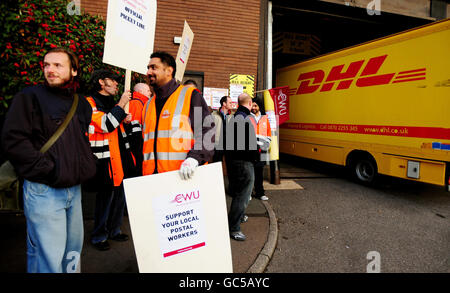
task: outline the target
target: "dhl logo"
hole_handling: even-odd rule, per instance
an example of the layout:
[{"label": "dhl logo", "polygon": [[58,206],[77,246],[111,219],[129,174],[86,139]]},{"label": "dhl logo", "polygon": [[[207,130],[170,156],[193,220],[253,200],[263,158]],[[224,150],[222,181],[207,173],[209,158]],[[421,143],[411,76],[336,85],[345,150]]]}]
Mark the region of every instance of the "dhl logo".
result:
[{"label": "dhl logo", "polygon": [[336,90],[348,89],[352,84],[357,75],[361,71],[360,75],[356,82],[356,87],[365,87],[389,84],[390,83],[397,83],[414,81],[426,79],[426,68],[404,71],[398,73],[378,74],[380,69],[388,55],[381,55],[383,56],[374,57],[370,59],[362,70],[365,59],[353,62],[348,66],[347,70],[343,73],[344,64],[333,66],[325,80],[325,73],[322,69],[300,74],[297,80],[301,82],[298,88],[290,88],[290,95],[297,95],[313,93],[320,88],[320,92],[324,92],[331,91],[336,83],[338,83]]}]

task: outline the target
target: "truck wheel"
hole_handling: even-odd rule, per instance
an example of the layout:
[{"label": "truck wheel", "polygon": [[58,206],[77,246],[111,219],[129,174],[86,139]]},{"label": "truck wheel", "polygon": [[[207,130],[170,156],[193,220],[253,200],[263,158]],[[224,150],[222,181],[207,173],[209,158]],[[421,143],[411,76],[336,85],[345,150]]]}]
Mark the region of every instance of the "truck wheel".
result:
[{"label": "truck wheel", "polygon": [[358,158],[354,164],[353,167],[354,165],[353,171],[356,179],[360,182],[364,184],[371,184],[374,182],[377,172],[377,167],[375,161],[371,159],[367,158]]}]

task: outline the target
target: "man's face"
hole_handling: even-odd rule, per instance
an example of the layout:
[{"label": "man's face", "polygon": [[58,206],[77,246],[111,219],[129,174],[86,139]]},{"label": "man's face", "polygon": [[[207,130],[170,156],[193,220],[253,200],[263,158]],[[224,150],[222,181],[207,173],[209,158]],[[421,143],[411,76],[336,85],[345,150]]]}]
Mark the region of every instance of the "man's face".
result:
[{"label": "man's face", "polygon": [[156,58],[151,58],[151,59],[147,67],[148,68],[147,75],[149,79],[150,85],[154,87],[161,87],[168,83],[172,78],[172,76],[173,68],[161,62],[160,58],[154,57]]},{"label": "man's face", "polygon": [[252,106],[251,112],[254,114],[258,114],[260,110],[258,105],[255,101],[254,103],[253,101]]},{"label": "man's face", "polygon": [[43,69],[45,78],[50,87],[60,87],[71,81],[73,77],[77,75],[77,71],[73,70],[70,63],[69,57],[66,53],[60,52],[53,52],[45,55],[43,65]]},{"label": "man's face", "polygon": [[118,83],[116,80],[108,78],[103,78],[105,79],[99,79],[99,82],[101,86],[102,90],[102,92],[107,94],[113,96],[117,94],[119,89],[118,88]]},{"label": "man's face", "polygon": [[228,97],[225,105],[226,110],[231,110],[232,108],[232,101],[230,97]]}]

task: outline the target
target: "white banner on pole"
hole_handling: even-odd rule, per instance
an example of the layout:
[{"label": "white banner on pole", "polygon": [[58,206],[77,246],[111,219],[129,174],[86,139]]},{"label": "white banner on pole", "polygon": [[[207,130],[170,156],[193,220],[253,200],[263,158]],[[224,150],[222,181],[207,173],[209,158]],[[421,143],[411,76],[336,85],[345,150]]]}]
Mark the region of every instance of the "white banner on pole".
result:
[{"label": "white banner on pole", "polygon": [[177,54],[176,63],[177,68],[175,78],[176,80],[181,82],[183,78],[192,46],[194,37],[194,33],[193,32],[190,28],[187,22],[185,20],[184,25],[182,37],[182,40],[180,44],[179,49]]},{"label": "white banner on pole", "polygon": [[153,51],[156,21],[156,15],[157,5],[156,0],[108,0],[108,7],[103,62],[115,66],[143,74],[146,74],[150,56]]},{"label": "white banner on pole", "polygon": [[129,218],[138,265],[140,273],[232,273],[231,249],[228,228],[227,211],[221,163],[214,163],[198,167],[192,179],[188,180],[181,180],[178,170],[159,174],[125,179],[124,184]]}]

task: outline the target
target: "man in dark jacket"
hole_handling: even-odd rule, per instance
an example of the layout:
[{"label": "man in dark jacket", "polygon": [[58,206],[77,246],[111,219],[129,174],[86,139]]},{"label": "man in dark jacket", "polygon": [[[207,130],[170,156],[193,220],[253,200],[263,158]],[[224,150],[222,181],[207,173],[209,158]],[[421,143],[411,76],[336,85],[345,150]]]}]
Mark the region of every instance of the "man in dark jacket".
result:
[{"label": "man in dark jacket", "polygon": [[84,236],[81,206],[81,191],[80,184],[95,174],[95,159],[90,149],[87,134],[92,111],[87,101],[80,97],[75,114],[59,139],[43,155],[39,150],[49,139],[64,120],[70,109],[77,86],[78,62],[76,55],[66,49],[56,48],[49,51],[44,57],[43,68],[45,79],[44,84],[26,88],[15,96],[6,118],[1,140],[4,153],[14,167],[18,175],[24,178],[23,192],[24,200],[24,211],[27,222],[27,272],[55,273],[60,272],[74,272],[79,270],[79,262]]},{"label": "man in dark jacket", "polygon": [[108,239],[119,241],[126,241],[130,238],[121,231],[125,206],[125,196],[123,186],[123,179],[135,176],[135,168],[131,153],[130,146],[124,125],[131,122],[131,115],[126,113],[124,109],[131,97],[130,91],[124,92],[117,104],[114,99],[118,92],[117,76],[107,69],[94,70],[91,80],[95,91],[92,96],[87,98],[93,109],[92,121],[89,127],[89,138],[92,150],[98,159],[97,173],[95,179],[98,190],[96,197],[95,220],[91,241],[95,248],[102,251],[110,249]]},{"label": "man in dark jacket", "polygon": [[230,235],[232,239],[240,241],[246,240],[246,236],[241,232],[240,225],[244,220],[245,212],[248,205],[254,184],[255,177],[253,164],[259,157],[259,153],[257,149],[256,128],[256,123],[254,119],[250,114],[252,106],[252,99],[248,94],[244,93],[238,97],[239,106],[233,118],[228,121],[226,132],[227,137],[226,144],[226,156],[229,161],[227,165],[229,182],[229,192],[232,198],[230,209],[228,216]]}]

